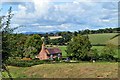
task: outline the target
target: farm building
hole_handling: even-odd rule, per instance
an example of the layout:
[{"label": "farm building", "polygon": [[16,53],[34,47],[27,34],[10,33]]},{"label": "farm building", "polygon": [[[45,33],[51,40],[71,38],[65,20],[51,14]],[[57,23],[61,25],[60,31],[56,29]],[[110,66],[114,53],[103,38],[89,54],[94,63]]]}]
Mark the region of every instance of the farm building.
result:
[{"label": "farm building", "polygon": [[44,42],[42,45],[42,49],[41,50],[37,56],[37,58],[41,59],[40,60],[53,59],[57,57],[58,58],[62,58],[62,53],[60,49],[56,47],[48,48],[46,48]]}]

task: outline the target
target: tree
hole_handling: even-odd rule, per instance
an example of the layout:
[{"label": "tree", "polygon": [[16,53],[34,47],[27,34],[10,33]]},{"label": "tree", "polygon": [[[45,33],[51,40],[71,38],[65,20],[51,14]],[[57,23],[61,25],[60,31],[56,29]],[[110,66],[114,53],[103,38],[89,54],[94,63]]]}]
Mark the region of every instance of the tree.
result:
[{"label": "tree", "polygon": [[2,61],[5,62],[11,54],[9,54],[10,50],[10,46],[9,41],[10,43],[9,37],[10,33],[14,30],[10,28],[10,22],[13,15],[12,12],[12,7],[10,7],[8,11],[8,15],[6,16],[1,16],[0,23],[0,29],[2,33],[2,44],[5,44],[3,45],[2,46]]},{"label": "tree", "polygon": [[73,35],[74,33],[74,36],[77,36],[78,32],[76,31],[74,31]]},{"label": "tree", "polygon": [[9,45],[11,48],[10,47],[10,52],[9,52],[11,55],[11,57],[15,57],[13,58],[18,57],[23,58],[24,49],[24,45],[28,36],[23,34],[10,34],[9,37],[10,42]]},{"label": "tree", "polygon": [[[24,55],[26,57],[26,55],[30,55],[29,57],[31,58],[33,58],[33,56],[37,55],[39,52],[41,48],[41,45],[42,45],[42,40],[41,40],[41,37],[38,34],[34,34],[34,35],[28,37],[25,43],[25,48],[24,48]],[[28,56],[27,57],[28,57]]]},{"label": "tree", "polygon": [[12,38],[14,37],[12,33],[13,33],[13,31],[19,27],[22,27],[20,26],[14,28],[10,28],[10,23],[13,16],[12,11],[12,7],[10,7],[8,11],[8,15],[4,16],[0,16],[0,31],[2,34],[2,62],[4,62],[5,63],[8,58],[14,54],[12,53],[11,52],[13,48],[12,46],[16,46],[13,44],[13,39]]},{"label": "tree", "polygon": [[61,33],[61,35],[64,40],[63,42],[66,43],[70,41],[72,36],[73,35],[69,32],[65,32]]},{"label": "tree", "polygon": [[88,36],[81,36],[79,33],[78,35],[73,37],[73,38],[69,43],[67,47],[67,51],[66,49],[67,55],[68,57],[75,60],[75,59],[80,60],[88,60],[88,55],[91,47],[91,43],[90,42]]},{"label": "tree", "polygon": [[44,37],[45,44],[49,44],[50,43],[50,39],[48,35],[48,33],[46,33]]},{"label": "tree", "polygon": [[[13,14],[12,13],[12,7],[10,7],[8,11],[8,15],[6,16],[0,16],[0,33],[2,33],[2,41],[1,40],[0,45],[2,43],[2,69],[3,69],[7,72],[10,79],[13,80],[11,75],[9,71],[7,69],[5,63],[9,56],[11,56],[10,52],[9,54],[10,49],[9,42],[10,42],[9,38],[8,38],[10,34],[14,29],[11,29],[10,26],[10,22]],[[3,44],[4,44],[4,45],[3,46]]]}]

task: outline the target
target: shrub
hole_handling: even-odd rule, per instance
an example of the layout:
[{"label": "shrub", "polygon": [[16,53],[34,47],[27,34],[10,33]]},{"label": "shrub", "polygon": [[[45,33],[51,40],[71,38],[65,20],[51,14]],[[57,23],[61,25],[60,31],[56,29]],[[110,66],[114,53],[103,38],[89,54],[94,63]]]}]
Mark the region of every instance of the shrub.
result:
[{"label": "shrub", "polygon": [[105,46],[100,55],[100,58],[105,61],[111,61],[115,60],[115,56],[114,58],[115,52],[115,47],[113,45],[109,44]]},{"label": "shrub", "polygon": [[7,61],[7,65],[15,66],[22,67],[29,67],[34,65],[43,64],[45,62],[41,60],[17,60],[19,61],[13,60],[15,61],[11,60],[13,61]]},{"label": "shrub", "polygon": [[53,59],[56,61],[60,61],[61,60],[57,57]]},{"label": "shrub", "polygon": [[93,49],[89,52],[91,53],[88,55],[91,59],[92,60],[98,60],[99,58],[99,54],[97,53],[99,53],[97,49]]}]

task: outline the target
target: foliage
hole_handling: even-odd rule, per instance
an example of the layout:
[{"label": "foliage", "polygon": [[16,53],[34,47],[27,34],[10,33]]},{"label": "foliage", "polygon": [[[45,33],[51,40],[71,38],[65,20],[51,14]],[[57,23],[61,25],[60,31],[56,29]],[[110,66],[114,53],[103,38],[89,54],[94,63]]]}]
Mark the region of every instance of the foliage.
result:
[{"label": "foliage", "polygon": [[113,45],[109,44],[105,46],[101,53],[100,58],[103,60],[108,61],[115,60],[115,56],[114,58],[115,52],[115,47]]},{"label": "foliage", "polygon": [[[105,53],[104,52],[103,50],[104,50],[106,46],[92,46],[91,50],[89,52],[88,56],[90,60],[101,61],[105,61],[104,57],[103,59],[101,55]],[[113,45],[113,47],[111,44],[112,50],[114,50],[115,54],[113,55],[114,57],[114,59],[110,61],[116,61],[116,62],[120,61],[120,56],[118,52],[120,52],[117,50],[120,50],[120,49],[117,48],[119,47],[117,47]],[[61,48],[62,54],[62,59],[66,58],[67,57],[67,53],[65,52],[66,50],[66,46],[59,46],[60,50]],[[108,61],[109,61],[109,60],[108,59]]]},{"label": "foliage", "polygon": [[88,60],[89,59],[88,56],[91,46],[92,47],[89,40],[88,36],[84,36],[79,35],[75,36],[73,38],[69,43],[67,47],[66,53],[67,51],[67,56],[75,60],[75,59],[80,60]]},{"label": "foliage", "polygon": [[87,56],[89,56],[91,60],[99,60],[100,55],[99,54],[98,50],[96,49],[91,49],[90,54]]},{"label": "foliage", "polygon": [[39,60],[14,60],[10,61],[7,61],[7,65],[13,66],[24,67],[28,67],[36,65],[45,63],[45,61]]},{"label": "foliage", "polygon": [[17,56],[21,56],[22,58],[22,54],[23,52],[24,46],[23,46],[26,39],[26,35],[20,34],[13,34],[13,31],[19,27],[23,27],[21,26],[20,26],[13,28],[10,27],[10,23],[13,16],[12,11],[12,7],[10,7],[8,11],[8,14],[5,16],[0,16],[0,31],[2,34],[2,45],[3,43],[2,48],[2,59],[4,63],[8,58],[8,57],[12,56],[16,57]]},{"label": "foliage", "polygon": [[32,59],[36,58],[34,57],[37,52],[38,52],[36,48],[34,47],[27,47],[29,48],[25,48],[24,51],[25,51],[23,55],[27,58],[34,58]]},{"label": "foliage", "polygon": [[78,31],[78,33],[83,35],[86,34],[91,34],[104,33],[118,33],[120,31],[120,27],[116,28],[107,28],[103,29],[93,30],[85,29],[87,30]]},{"label": "foliage", "polygon": [[52,45],[64,45],[65,43],[64,44],[64,39],[63,38],[59,38],[57,39],[51,39],[50,42]]},{"label": "foliage", "polygon": [[24,48],[25,46],[24,51],[24,56],[27,57],[34,58],[32,57],[39,53],[40,49],[41,49],[42,41],[40,36],[36,34],[33,35],[28,37],[25,43]]},{"label": "foliage", "polygon": [[72,37],[71,33],[68,32],[64,33],[66,32],[62,33],[62,36],[64,40],[64,43],[66,43],[70,41]]},{"label": "foliage", "polygon": [[21,57],[22,58],[23,57],[24,49],[24,45],[26,41],[26,38],[29,36],[22,34],[10,34],[9,36],[9,40],[12,42],[9,42],[10,46],[10,54],[12,54],[11,57]]},{"label": "foliage", "polygon": [[10,46],[9,41],[10,43],[9,37],[10,33],[14,30],[10,28],[10,22],[13,14],[12,13],[12,7],[10,7],[8,11],[8,15],[6,16],[0,16],[0,31],[2,34],[2,44],[5,44],[3,45],[2,46],[2,61],[5,62],[8,58],[8,57],[12,55],[9,53],[10,49]]},{"label": "foliage", "polygon": [[12,11],[12,7],[10,7],[8,11],[8,15],[4,16],[0,16],[0,30],[5,33],[12,33],[14,29],[11,29],[10,27],[10,23],[11,19],[13,16]]},{"label": "foliage", "polygon": [[[12,56],[11,52],[10,54],[11,48],[11,44],[10,46],[11,40],[9,38],[10,34],[16,29],[19,27],[11,28],[10,29],[10,24],[12,16],[13,16],[12,11],[12,7],[10,7],[8,11],[8,14],[5,16],[0,16],[0,33],[2,33],[2,39],[0,40],[0,44],[2,47],[2,67],[7,73],[10,79],[13,80],[11,75],[8,69],[7,69],[5,64],[9,56]],[[1,44],[2,42],[2,46]]]},{"label": "foliage", "polygon": [[50,39],[48,35],[48,34],[47,32],[44,36],[44,40],[45,44],[50,44]]},{"label": "foliage", "polygon": [[23,67],[28,67],[41,64],[46,64],[47,62],[47,64],[51,63],[51,60],[39,60],[38,58],[32,59],[26,58],[22,59],[18,57],[19,58],[10,57],[6,62],[8,66],[12,66]]},{"label": "foliage", "polygon": [[58,43],[58,39],[51,39],[50,41],[51,45],[57,45]]}]

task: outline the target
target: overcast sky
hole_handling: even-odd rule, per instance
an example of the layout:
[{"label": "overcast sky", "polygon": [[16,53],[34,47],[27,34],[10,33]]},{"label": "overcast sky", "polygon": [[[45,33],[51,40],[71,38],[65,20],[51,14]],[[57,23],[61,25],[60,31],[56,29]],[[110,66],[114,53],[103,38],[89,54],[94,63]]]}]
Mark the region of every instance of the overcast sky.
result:
[{"label": "overcast sky", "polygon": [[118,0],[62,0],[24,0],[2,0],[0,4],[0,8],[2,8],[0,15],[4,15],[8,13],[7,12],[10,6],[12,6],[12,10],[14,14],[13,19],[12,17],[11,27],[15,27],[20,25],[24,25],[27,27],[18,28],[15,32],[41,32],[60,31],[74,31],[88,29],[93,29],[108,28],[112,27],[110,28],[118,27]]}]

